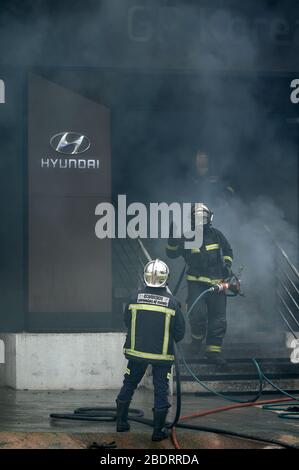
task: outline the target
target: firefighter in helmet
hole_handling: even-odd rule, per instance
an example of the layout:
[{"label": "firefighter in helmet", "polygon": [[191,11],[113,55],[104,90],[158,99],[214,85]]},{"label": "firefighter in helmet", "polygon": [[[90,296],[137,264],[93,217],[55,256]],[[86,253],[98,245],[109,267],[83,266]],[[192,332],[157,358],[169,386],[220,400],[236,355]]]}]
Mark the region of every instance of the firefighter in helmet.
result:
[{"label": "firefighter in helmet", "polygon": [[117,405],[117,432],[129,431],[128,414],[129,406],[135,390],[144,375],[149,364],[152,365],[154,392],[154,406],[153,410],[154,426],[152,437],[152,441],[159,441],[169,436],[164,426],[170,405],[168,401],[168,388],[172,365],[174,361],[174,343],[182,340],[185,333],[185,322],[178,303],[166,287],[169,274],[169,267],[162,261],[157,259],[147,263],[144,269],[144,278],[145,286],[135,294],[125,308],[124,315],[125,324],[128,330],[124,347],[124,353],[128,362],[123,384],[116,401]]},{"label": "firefighter in helmet", "polygon": [[[218,282],[231,276],[232,272],[231,268],[233,259],[233,254],[231,246],[223,234],[218,230],[212,226],[213,213],[207,206],[201,203],[197,203],[192,206],[192,224],[193,230],[197,219],[196,215],[201,213],[202,218],[203,240],[202,246],[190,249],[185,249],[184,245],[185,237],[175,238],[171,232],[166,251],[167,255],[171,258],[183,256],[185,260],[187,268],[187,280],[188,290],[187,305],[190,307],[199,295],[210,286]],[[226,294],[223,292],[206,296],[196,304],[190,315],[190,323],[192,339],[191,350],[193,354],[199,353],[203,342],[206,340],[206,347],[205,354],[209,362],[221,365],[227,364],[221,354],[223,341],[226,331]]]}]

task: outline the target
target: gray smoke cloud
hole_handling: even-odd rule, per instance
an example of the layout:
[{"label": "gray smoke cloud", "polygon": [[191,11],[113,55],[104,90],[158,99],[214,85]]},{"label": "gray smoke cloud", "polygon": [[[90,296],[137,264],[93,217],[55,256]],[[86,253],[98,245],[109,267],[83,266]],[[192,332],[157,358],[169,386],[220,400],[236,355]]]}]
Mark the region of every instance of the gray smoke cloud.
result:
[{"label": "gray smoke cloud", "polygon": [[[295,263],[297,258],[297,137],[292,131],[286,130],[286,111],[275,112],[276,89],[260,72],[269,69],[272,73],[284,54],[296,57],[296,37],[292,45],[287,27],[291,14],[274,2],[251,2],[243,9],[233,2],[231,7],[211,7],[208,2],[128,2],[110,0],[105,2],[93,1],[64,3],[24,2],[18,8],[11,6],[1,14],[1,42],[6,45],[5,63],[16,65],[53,66],[57,69],[40,69],[41,74],[103,103],[112,108],[113,181],[116,193],[127,193],[130,200],[175,202],[186,189],[193,172],[194,157],[197,147],[206,150],[213,161],[213,174],[235,186],[235,195],[229,205],[218,203],[214,205],[215,224],[229,239],[235,251],[234,267],[244,264],[243,281],[246,298],[233,299],[229,304],[229,335],[235,339],[255,335],[257,331],[265,329],[271,334],[281,327],[275,309],[274,274],[277,251],[264,228],[265,223]],[[164,258],[165,240],[147,241],[153,256]],[[172,282],[177,278],[182,261],[168,261],[172,271]],[[65,66],[86,66],[87,70],[75,69],[66,71]],[[276,47],[287,43],[290,47],[283,53]],[[180,299],[185,300],[187,290],[181,290]],[[288,91],[278,87],[278,93],[288,95]]]},{"label": "gray smoke cloud", "polygon": [[[206,29],[203,44],[193,34],[188,48],[194,69],[201,70],[197,77],[190,76],[189,88],[201,100],[197,112],[185,113],[186,122],[193,127],[193,142],[177,139],[177,129],[173,129],[173,145],[161,151],[158,141],[144,139],[147,150],[145,160],[149,166],[144,169],[144,182],[149,172],[152,177],[146,197],[156,200],[175,201],[182,186],[187,186],[192,174],[196,143],[214,159],[214,172],[220,179],[231,178],[239,187],[230,204],[216,202],[212,208],[215,214],[215,226],[223,231],[232,244],[235,254],[234,268],[244,266],[242,278],[246,297],[232,300],[229,304],[229,337],[234,341],[241,339],[254,342],[259,332],[265,332],[272,341],[283,329],[276,310],[277,299],[275,294],[278,250],[264,227],[269,226],[273,237],[286,251],[293,262],[297,260],[297,139],[291,132],[287,135],[280,129],[286,125],[285,116],[274,114],[262,100],[269,91],[256,71],[261,55],[261,49],[256,38],[243,21],[241,31],[230,29],[226,26],[235,24],[235,15],[226,10],[220,10],[214,15],[212,32]],[[159,131],[166,134],[164,127],[171,128],[176,125],[174,114],[153,111],[146,116],[144,126],[156,119],[160,120]],[[154,254],[163,258],[165,241],[159,243],[149,242]],[[174,278],[178,277],[182,262],[169,261]],[[185,178],[176,173],[180,161],[187,163],[188,171]],[[197,18],[198,10],[186,7],[183,14]],[[150,161],[160,156],[158,165],[151,172]],[[181,301],[186,299],[186,289],[180,293]],[[216,71],[226,71],[229,77],[222,73],[217,76]],[[208,23],[210,19],[200,18],[201,23]],[[271,18],[273,13],[269,10],[266,17]],[[196,199],[196,194],[189,194],[192,199]],[[173,161],[168,157],[173,151]]]}]

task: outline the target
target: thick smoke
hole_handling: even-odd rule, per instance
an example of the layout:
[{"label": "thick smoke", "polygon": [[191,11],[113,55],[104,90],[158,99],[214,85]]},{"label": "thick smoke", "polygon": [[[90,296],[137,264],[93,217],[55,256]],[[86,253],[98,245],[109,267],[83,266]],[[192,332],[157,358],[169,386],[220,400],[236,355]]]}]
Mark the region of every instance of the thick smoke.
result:
[{"label": "thick smoke", "polygon": [[[235,338],[255,336],[257,331],[267,330],[270,335],[280,328],[275,306],[275,275],[277,250],[264,226],[268,225],[274,237],[296,264],[297,256],[297,168],[296,164],[297,144],[296,135],[287,127],[285,107],[276,105],[271,82],[260,71],[275,70],[275,61],[283,59],[277,47],[289,38],[284,28],[285,12],[274,2],[250,2],[242,9],[237,7],[242,2],[231,2],[231,7],[211,8],[208,2],[126,2],[119,0],[111,0],[104,2],[20,2],[18,7],[8,6],[1,16],[1,39],[6,48],[4,63],[16,65],[55,66],[57,70],[40,68],[40,73],[104,103],[112,109],[113,180],[115,193],[126,193],[130,200],[175,202],[186,189],[193,172],[194,155],[198,147],[208,152],[213,164],[213,173],[233,186],[236,194],[230,204],[219,203],[213,207],[216,227],[223,231],[232,244],[235,254],[234,268],[244,265],[242,277],[246,297],[232,300],[229,305],[230,334]],[[148,245],[153,256],[164,258],[166,240],[150,241]],[[171,261],[172,285],[183,262]],[[288,91],[279,87],[289,87],[289,81],[278,86],[278,94],[288,96]],[[88,67],[66,72],[64,66]],[[181,290],[180,296],[183,301],[187,290]],[[296,52],[289,47],[289,54]],[[92,67],[103,67],[96,71]]]},{"label": "thick smoke", "polygon": [[[214,161],[213,170],[218,177],[231,182],[237,189],[230,204],[218,202],[213,208],[215,215],[215,226],[221,229],[231,242],[235,253],[235,271],[241,264],[244,268],[242,277],[246,298],[232,300],[229,305],[230,336],[237,340],[256,341],[258,332],[266,332],[270,341],[283,329],[276,308],[277,300],[275,290],[279,251],[273,240],[277,241],[286,251],[293,262],[297,261],[297,142],[291,131],[286,129],[286,116],[282,113],[277,115],[266,96],[272,93],[256,71],[262,54],[257,39],[243,23],[242,32],[230,30],[227,34],[222,33],[226,25],[235,23],[235,15],[222,9],[216,16],[219,27],[219,35],[214,29],[213,34],[205,30],[204,46],[197,43],[195,36],[189,45],[193,67],[201,72],[195,77],[191,75],[187,86],[198,98],[198,109],[191,112],[181,111],[182,119],[176,119],[177,112],[160,109],[142,115],[141,134],[136,135],[141,141],[137,149],[141,154],[143,173],[138,189],[142,193],[142,184],[151,176],[149,185],[143,188],[144,199],[176,201],[181,190],[188,185],[188,180],[192,175],[196,145],[207,152]],[[158,243],[151,241],[150,245],[154,255],[163,257],[165,241]],[[157,91],[158,96],[163,97],[169,93],[169,83],[165,80]],[[185,14],[196,17],[198,10],[185,8]],[[170,262],[173,271],[178,276],[178,262]],[[184,301],[186,290],[179,294]],[[270,229],[271,235],[265,230],[266,225]],[[217,72],[227,70],[227,75]],[[190,194],[192,201],[197,197]],[[186,168],[184,175],[180,168]],[[273,16],[268,10],[268,18]],[[156,120],[159,124],[153,125]]]}]

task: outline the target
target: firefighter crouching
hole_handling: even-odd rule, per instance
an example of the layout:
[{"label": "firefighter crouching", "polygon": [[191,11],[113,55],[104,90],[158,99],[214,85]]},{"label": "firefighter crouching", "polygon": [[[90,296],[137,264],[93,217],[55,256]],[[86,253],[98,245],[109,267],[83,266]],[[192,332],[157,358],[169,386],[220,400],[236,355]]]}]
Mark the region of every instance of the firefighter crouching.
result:
[{"label": "firefighter crouching", "polygon": [[[212,226],[213,214],[208,207],[200,203],[196,203],[192,209],[192,226],[194,230],[196,216],[196,211],[201,211],[202,215],[203,233],[203,242],[201,247],[190,249],[185,249],[184,246],[185,237],[177,238],[170,236],[166,250],[167,255],[171,258],[183,256],[186,262],[187,268],[187,279],[188,291],[187,304],[189,308],[198,296],[209,287],[228,277],[232,274],[231,268],[233,259],[233,252],[229,243],[223,234]],[[196,304],[190,315],[190,322],[192,341],[190,350],[192,354],[198,354],[201,348],[203,342],[206,338],[206,349],[205,354],[209,362],[221,365],[227,364],[221,354],[223,341],[226,331],[227,326],[226,317],[226,296],[224,292],[219,292],[205,297]]]},{"label": "firefighter crouching", "polygon": [[168,431],[164,428],[169,407],[168,396],[169,380],[171,376],[171,368],[174,361],[174,343],[182,340],[185,333],[185,325],[184,318],[178,303],[166,288],[169,274],[169,267],[163,262],[157,259],[148,263],[144,269],[144,277],[145,287],[134,295],[126,306],[124,314],[124,320],[128,330],[124,348],[124,353],[129,362],[124,377],[123,385],[117,397],[117,432],[129,431],[130,427],[127,419],[130,402],[137,386],[143,377],[149,364],[152,365],[154,392],[154,406],[153,410],[154,426],[152,437],[152,441],[159,441],[168,437]]}]

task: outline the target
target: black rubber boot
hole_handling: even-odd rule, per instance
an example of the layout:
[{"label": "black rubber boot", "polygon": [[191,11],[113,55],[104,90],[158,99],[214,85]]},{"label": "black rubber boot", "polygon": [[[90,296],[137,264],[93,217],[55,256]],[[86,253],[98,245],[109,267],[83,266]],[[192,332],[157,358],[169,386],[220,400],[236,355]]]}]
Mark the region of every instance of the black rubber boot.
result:
[{"label": "black rubber boot", "polygon": [[153,409],[154,423],[154,428],[152,436],[152,441],[161,441],[169,437],[169,433],[167,429],[165,428],[164,428],[168,411],[168,408],[165,408],[161,409]]},{"label": "black rubber boot", "polygon": [[220,366],[224,366],[224,367],[228,365],[226,360],[222,357],[221,353],[210,352],[206,352],[205,355],[205,356],[210,364],[218,365]]},{"label": "black rubber boot", "polygon": [[127,419],[128,419],[128,413],[130,402],[131,401],[122,401],[118,399],[116,401],[117,406],[116,423],[117,428],[117,432],[125,432],[130,430],[130,426]]}]

